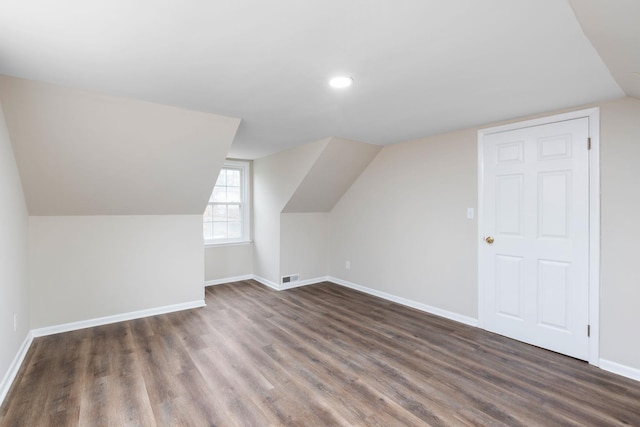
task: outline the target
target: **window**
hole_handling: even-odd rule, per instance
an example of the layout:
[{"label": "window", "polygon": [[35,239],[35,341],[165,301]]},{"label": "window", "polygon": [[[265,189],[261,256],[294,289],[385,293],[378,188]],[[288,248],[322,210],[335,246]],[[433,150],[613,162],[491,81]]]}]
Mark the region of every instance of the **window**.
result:
[{"label": "window", "polygon": [[249,202],[250,198],[249,187],[249,162],[243,161],[226,161],[218,177],[213,191],[203,217],[204,224],[203,229],[205,244],[248,242],[250,234]]}]

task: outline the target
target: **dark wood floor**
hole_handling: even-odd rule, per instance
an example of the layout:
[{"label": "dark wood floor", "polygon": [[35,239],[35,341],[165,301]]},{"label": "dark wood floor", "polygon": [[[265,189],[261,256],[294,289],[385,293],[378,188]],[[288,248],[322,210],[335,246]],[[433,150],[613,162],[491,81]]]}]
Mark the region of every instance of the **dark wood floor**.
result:
[{"label": "dark wood floor", "polygon": [[328,283],[278,293],[251,281],[206,288],[207,307],[40,338],[35,340],[0,412],[0,426],[182,426],[351,425],[374,426],[419,425],[450,426],[462,425],[555,426],[640,425],[640,383],[594,368],[588,364]]}]

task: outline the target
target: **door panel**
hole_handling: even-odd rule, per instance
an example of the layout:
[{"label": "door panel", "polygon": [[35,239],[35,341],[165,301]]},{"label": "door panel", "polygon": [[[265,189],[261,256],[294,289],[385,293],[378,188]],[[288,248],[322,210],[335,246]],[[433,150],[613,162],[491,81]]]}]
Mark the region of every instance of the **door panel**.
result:
[{"label": "door panel", "polygon": [[545,260],[538,260],[538,324],[544,326],[553,328],[568,332],[570,329],[570,318],[569,307],[570,293],[569,272],[571,268],[571,264],[565,262],[561,262]]},{"label": "door panel", "polygon": [[495,195],[496,211],[496,235],[501,236],[507,235],[514,236],[522,236],[522,210],[523,175],[507,175],[496,177],[496,191]]},{"label": "door panel", "polygon": [[518,257],[499,255],[496,258],[496,312],[501,315],[520,320],[523,320],[522,299],[523,278],[522,274],[523,270],[522,266],[523,262],[522,257]]},{"label": "door panel", "polygon": [[538,173],[538,238],[569,238],[568,234],[569,226],[568,221],[570,216],[568,211],[571,194],[569,194],[571,187],[571,171],[562,171],[558,172]]},{"label": "door panel", "polygon": [[492,236],[493,244],[482,243],[479,250],[480,323],[485,329],[578,358],[587,359],[589,347],[587,332],[589,305],[589,160],[587,146],[589,124],[587,118],[576,119],[485,135],[481,144],[482,166],[482,199],[479,226],[483,237]]}]

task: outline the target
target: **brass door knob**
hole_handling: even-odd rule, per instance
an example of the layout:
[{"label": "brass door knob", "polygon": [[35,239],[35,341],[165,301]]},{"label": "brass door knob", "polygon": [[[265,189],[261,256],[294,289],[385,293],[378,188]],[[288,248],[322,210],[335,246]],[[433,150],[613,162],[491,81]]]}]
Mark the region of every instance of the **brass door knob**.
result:
[{"label": "brass door knob", "polygon": [[485,238],[486,243],[490,244],[490,245],[494,243],[494,238],[490,236]]}]

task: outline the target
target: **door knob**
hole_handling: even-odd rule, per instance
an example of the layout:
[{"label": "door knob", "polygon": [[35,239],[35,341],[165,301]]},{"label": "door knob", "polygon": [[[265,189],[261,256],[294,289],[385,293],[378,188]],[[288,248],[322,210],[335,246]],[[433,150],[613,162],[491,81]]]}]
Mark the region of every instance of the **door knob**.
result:
[{"label": "door knob", "polygon": [[490,245],[494,243],[494,238],[490,236],[485,238],[486,243],[490,244]]}]

